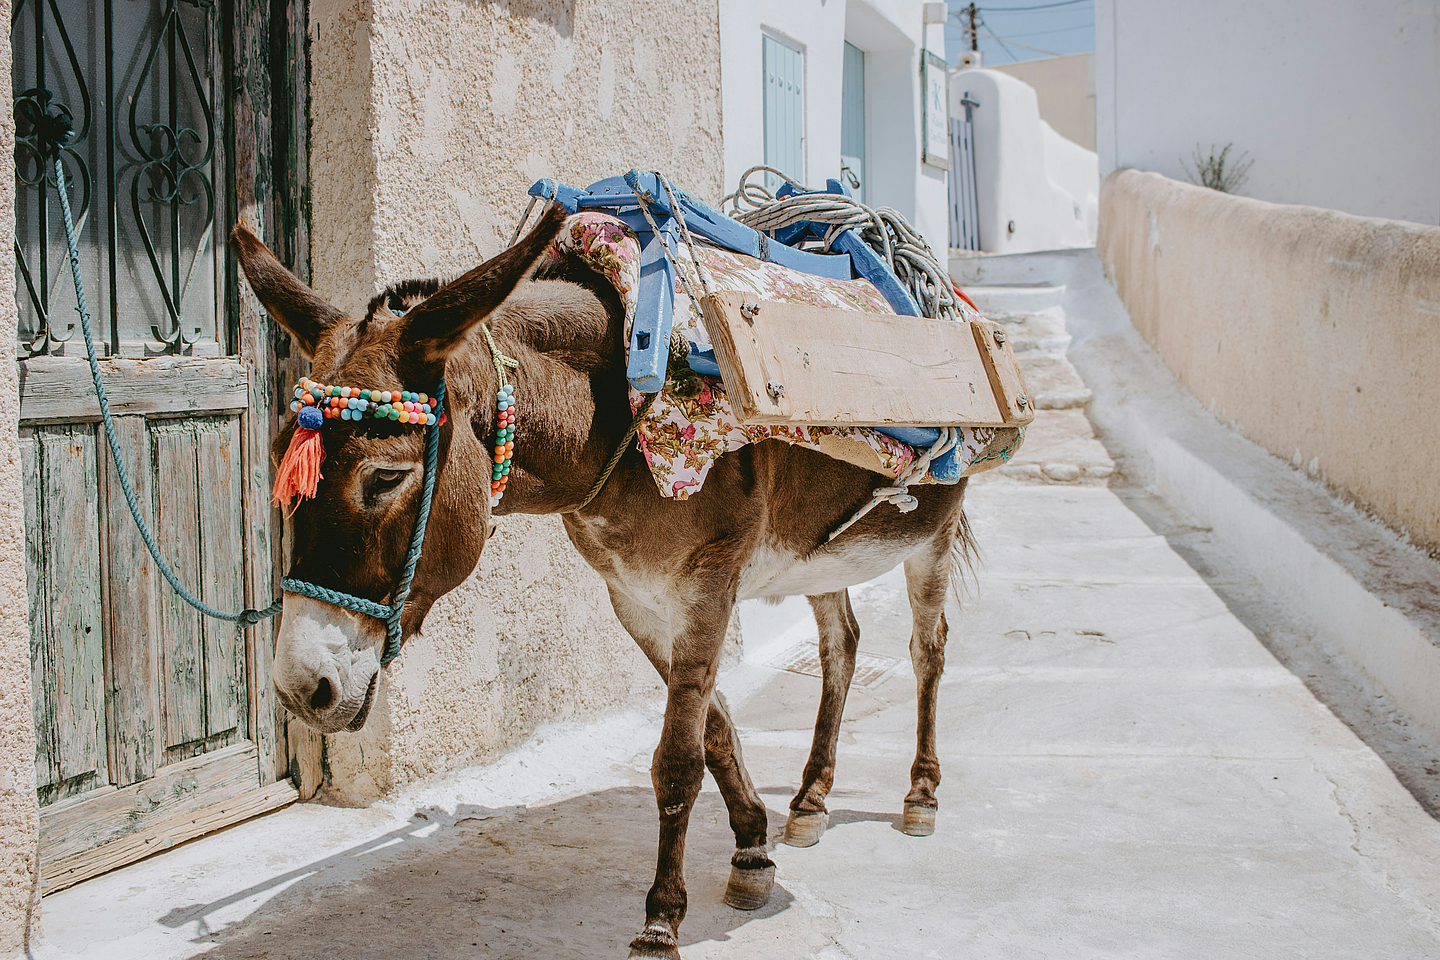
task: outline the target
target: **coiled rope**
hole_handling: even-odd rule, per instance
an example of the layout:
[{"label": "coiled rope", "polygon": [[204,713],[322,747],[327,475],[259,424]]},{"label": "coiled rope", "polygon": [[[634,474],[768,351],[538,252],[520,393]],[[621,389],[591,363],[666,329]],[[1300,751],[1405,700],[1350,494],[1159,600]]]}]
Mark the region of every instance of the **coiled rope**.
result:
[{"label": "coiled rope", "polygon": [[[727,215],[773,238],[776,232],[795,223],[812,222],[827,225],[820,249],[829,251],[836,236],[847,230],[856,230],[862,240],[884,260],[911,295],[926,318],[963,320],[958,301],[946,269],[940,264],[921,235],[898,212],[889,207],[871,208],[853,197],[835,193],[803,192],[807,189],[777,169],[761,165],[750,168],[741,177],[737,190],[720,201]],[[757,175],[772,174],[801,192],[778,199],[765,188],[762,179],[751,179]]]}]

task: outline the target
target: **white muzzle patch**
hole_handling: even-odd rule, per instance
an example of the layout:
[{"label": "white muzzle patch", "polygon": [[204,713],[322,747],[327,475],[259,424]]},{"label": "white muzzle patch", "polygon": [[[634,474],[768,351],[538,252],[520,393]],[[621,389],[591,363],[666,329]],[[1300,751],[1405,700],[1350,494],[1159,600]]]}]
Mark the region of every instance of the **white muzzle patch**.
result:
[{"label": "white muzzle patch", "polygon": [[385,639],[385,625],[377,619],[287,591],[283,596],[283,622],[277,639],[273,675],[276,691],[284,706],[309,726],[326,733],[360,729],[374,700],[380,667],[379,658]]}]

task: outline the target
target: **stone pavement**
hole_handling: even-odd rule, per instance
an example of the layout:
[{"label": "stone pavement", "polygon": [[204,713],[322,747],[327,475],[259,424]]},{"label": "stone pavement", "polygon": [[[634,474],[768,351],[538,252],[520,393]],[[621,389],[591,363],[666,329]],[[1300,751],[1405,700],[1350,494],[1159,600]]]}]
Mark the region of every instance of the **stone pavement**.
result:
[{"label": "stone pavement", "polygon": [[[730,842],[723,807],[708,780],[689,836],[690,915],[682,929],[685,958],[743,958],[1416,958],[1440,956],[1440,827],[1374,753],[1274,658],[1211,584],[1169,545],[1163,514],[1110,487],[1028,484],[1000,477],[974,485],[970,513],[985,555],[963,615],[952,609],[948,666],[941,694],[939,751],[945,774],[936,834],[912,839],[897,828],[913,747],[913,681],[905,656],[909,622],[899,570],[853,591],[870,682],[852,691],[843,727],[830,830],[815,848],[777,848],[778,880],[770,906],[748,915],[721,905]],[[504,759],[361,811],[302,804],[45,898],[40,958],[445,958],[621,957],[640,924],[654,857],[655,813],[646,766],[660,727],[656,703],[595,724],[553,726]],[[784,607],[751,611],[746,657],[722,679],[742,728],[746,761],[779,829],[808,747],[819,681],[773,664],[801,662],[814,629]]]}]

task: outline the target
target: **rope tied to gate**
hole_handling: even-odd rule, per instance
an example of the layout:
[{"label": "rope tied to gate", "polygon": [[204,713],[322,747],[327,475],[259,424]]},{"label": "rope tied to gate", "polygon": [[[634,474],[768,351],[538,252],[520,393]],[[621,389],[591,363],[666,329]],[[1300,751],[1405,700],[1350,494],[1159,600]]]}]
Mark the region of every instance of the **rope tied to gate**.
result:
[{"label": "rope tied to gate", "polygon": [[162,556],[153,536],[143,517],[115,430],[101,376],[91,326],[91,319],[79,266],[79,252],[63,162],[60,153],[70,134],[70,124],[57,120],[43,128],[47,137],[41,144],[44,152],[53,152],[58,195],[61,205],[71,273],[77,298],[77,306],[90,369],[113,466],[126,502],[146,549],[163,577],[181,599],[207,617],[249,626],[278,615],[282,607],[282,599],[277,599],[264,609],[249,608],[234,612],[221,610],[206,603],[188,591]]}]

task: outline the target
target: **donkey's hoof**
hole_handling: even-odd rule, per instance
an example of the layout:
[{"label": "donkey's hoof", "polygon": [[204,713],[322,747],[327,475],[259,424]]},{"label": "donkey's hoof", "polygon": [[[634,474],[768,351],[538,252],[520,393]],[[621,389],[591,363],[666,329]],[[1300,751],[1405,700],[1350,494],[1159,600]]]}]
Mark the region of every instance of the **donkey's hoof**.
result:
[{"label": "donkey's hoof", "polygon": [[934,833],[936,816],[936,807],[912,803],[905,803],[903,811],[901,831],[910,836],[928,836]]},{"label": "donkey's hoof", "polygon": [[823,835],[828,824],[828,812],[804,812],[791,810],[788,818],[782,842],[793,847],[809,847],[817,844]]},{"label": "donkey's hoof", "polygon": [[744,869],[733,865],[723,902],[734,909],[750,911],[759,909],[768,903],[773,888],[776,869],[773,865],[756,869]]},{"label": "donkey's hoof", "polygon": [[630,943],[629,960],[681,960],[675,933],[662,923],[653,923],[646,926],[640,935]]}]

